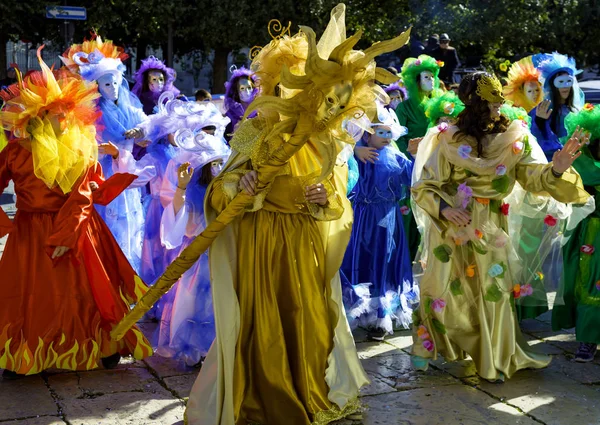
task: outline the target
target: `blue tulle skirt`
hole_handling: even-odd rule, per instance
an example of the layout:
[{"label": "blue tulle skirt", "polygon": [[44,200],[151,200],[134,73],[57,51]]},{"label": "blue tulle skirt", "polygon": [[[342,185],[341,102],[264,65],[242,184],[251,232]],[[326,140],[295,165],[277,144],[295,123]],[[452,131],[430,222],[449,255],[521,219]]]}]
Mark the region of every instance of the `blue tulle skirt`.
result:
[{"label": "blue tulle skirt", "polygon": [[[154,312],[159,320],[159,326],[152,340],[157,355],[181,360],[190,366],[196,365],[207,353],[215,337],[215,329],[213,308],[211,292],[208,254],[204,253],[192,268],[188,270],[176,284],[156,305]],[[167,259],[173,259],[191,243],[192,239],[186,237],[180,249],[169,252]]]},{"label": "blue tulle skirt", "polygon": [[382,328],[388,333],[393,333],[394,327],[409,328],[412,321],[412,308],[418,300],[418,288],[413,285],[412,266],[400,208],[397,202],[383,202],[375,203],[357,202],[354,206],[355,217],[351,239],[342,266],[342,278],[344,302],[349,321],[352,327],[360,326],[368,328]]}]

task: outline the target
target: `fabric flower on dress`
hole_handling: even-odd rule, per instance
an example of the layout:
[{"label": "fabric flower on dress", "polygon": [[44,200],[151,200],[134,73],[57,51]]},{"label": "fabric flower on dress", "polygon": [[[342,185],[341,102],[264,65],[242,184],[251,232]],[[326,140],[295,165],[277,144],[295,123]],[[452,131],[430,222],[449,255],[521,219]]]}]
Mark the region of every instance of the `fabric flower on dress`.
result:
[{"label": "fabric flower on dress", "polygon": [[600,280],[595,283],[596,289],[600,291]]},{"label": "fabric flower on dress", "polygon": [[432,352],[434,349],[434,345],[432,341],[430,340],[426,340],[424,341],[423,342],[423,346],[428,352]]},{"label": "fabric flower on dress", "polygon": [[458,153],[460,157],[464,159],[468,159],[469,158],[472,151],[472,147],[470,145],[466,144],[463,144],[458,147]]},{"label": "fabric flower on dress", "polygon": [[442,299],[437,299],[433,301],[431,305],[432,309],[437,313],[441,313],[444,308],[446,305],[445,301]]},{"label": "fabric flower on dress", "polygon": [[495,168],[496,175],[502,176],[506,174],[507,168],[504,164],[500,164]]},{"label": "fabric flower on dress", "polygon": [[417,329],[417,335],[419,338],[420,339],[425,340],[430,338],[430,336],[426,327],[422,325],[420,325]]},{"label": "fabric flower on dress", "polygon": [[580,250],[581,252],[585,254],[592,255],[595,251],[595,247],[591,245],[583,245]]},{"label": "fabric flower on dress", "polygon": [[408,215],[410,212],[410,208],[407,206],[403,206],[399,208],[402,215]]},{"label": "fabric flower on dress", "polygon": [[445,132],[449,127],[448,123],[446,122],[441,122],[437,127],[440,132]]},{"label": "fabric flower on dress", "polygon": [[475,276],[475,273],[476,265],[472,264],[473,265],[469,265],[466,270],[465,273],[467,277],[471,278]]},{"label": "fabric flower on dress", "polygon": [[522,152],[524,145],[524,143],[520,141],[518,141],[513,143],[512,148],[514,154],[518,154]]},{"label": "fabric flower on dress", "polygon": [[508,240],[507,236],[503,233],[497,235],[495,240],[494,242],[494,246],[497,248],[503,248],[506,244],[508,241]]},{"label": "fabric flower on dress", "polygon": [[475,229],[475,235],[478,239],[482,239],[484,235],[483,232],[478,229]]},{"label": "fabric flower on dress", "polygon": [[480,198],[478,197],[474,199],[479,203],[483,205],[489,205],[490,203],[490,199],[488,198]]},{"label": "fabric flower on dress", "polygon": [[509,214],[509,212],[510,204],[504,203],[500,205],[500,211],[504,216],[508,216]]},{"label": "fabric flower on dress", "polygon": [[461,199],[461,204],[462,208],[466,208],[471,200],[473,194],[473,190],[465,183],[463,183],[459,185],[458,190],[458,194],[460,201]]},{"label": "fabric flower on dress", "polygon": [[544,275],[543,273],[538,271],[537,273],[536,271],[535,278],[537,280],[542,280],[544,279]]},{"label": "fabric flower on dress", "polygon": [[594,105],[590,103],[586,103],[583,107],[584,110],[589,111],[593,111],[594,109]]},{"label": "fabric flower on dress", "polygon": [[544,223],[548,226],[552,227],[556,225],[557,223],[557,219],[553,216],[549,214],[544,218]]},{"label": "fabric flower on dress", "polygon": [[514,298],[516,299],[532,295],[533,293],[533,289],[531,285],[529,284],[522,285],[516,284],[513,288]]},{"label": "fabric flower on dress", "polygon": [[493,278],[501,276],[504,274],[504,268],[501,264],[495,263],[490,266],[490,267],[488,271],[488,275]]}]

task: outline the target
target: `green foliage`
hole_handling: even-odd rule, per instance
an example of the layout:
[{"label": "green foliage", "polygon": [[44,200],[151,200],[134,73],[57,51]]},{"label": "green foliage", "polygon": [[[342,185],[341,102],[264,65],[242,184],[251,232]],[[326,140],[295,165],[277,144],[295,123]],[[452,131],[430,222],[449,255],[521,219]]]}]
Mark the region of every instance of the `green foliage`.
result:
[{"label": "green foliage", "polygon": [[502,296],[502,292],[495,281],[488,288],[484,297],[485,300],[489,302],[497,302],[501,300]]},{"label": "green foliage", "polygon": [[445,244],[442,245],[438,246],[433,250],[433,252],[434,256],[440,261],[444,263],[446,263],[450,261],[450,257],[453,251],[452,250],[449,245]]}]

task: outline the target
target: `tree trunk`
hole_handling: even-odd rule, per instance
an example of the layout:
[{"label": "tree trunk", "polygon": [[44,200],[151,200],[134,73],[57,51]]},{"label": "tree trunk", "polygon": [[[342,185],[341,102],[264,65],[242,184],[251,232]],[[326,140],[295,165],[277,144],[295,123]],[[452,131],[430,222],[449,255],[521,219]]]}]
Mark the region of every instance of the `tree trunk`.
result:
[{"label": "tree trunk", "polygon": [[225,93],[225,83],[227,80],[227,70],[228,58],[229,50],[225,48],[216,48],[214,53],[213,68],[213,80],[212,93],[218,94]]},{"label": "tree trunk", "polygon": [[2,79],[6,78],[7,64],[7,60],[6,58],[7,54],[7,50],[6,46],[8,41],[7,37],[1,32],[0,33],[0,79]]}]

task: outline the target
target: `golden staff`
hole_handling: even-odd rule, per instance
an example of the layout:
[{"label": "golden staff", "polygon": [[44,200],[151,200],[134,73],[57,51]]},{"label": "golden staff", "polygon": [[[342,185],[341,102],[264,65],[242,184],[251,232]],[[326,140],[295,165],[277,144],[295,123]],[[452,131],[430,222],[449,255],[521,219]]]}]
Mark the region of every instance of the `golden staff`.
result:
[{"label": "golden staff", "polygon": [[[140,320],[163,295],[167,293],[188,269],[192,267],[199,258],[209,247],[223,229],[228,225],[248,207],[253,204],[254,196],[249,195],[245,190],[238,193],[222,212],[192,242],[167,268],[163,275],[158,280],[139,301],[136,305],[115,327],[111,332],[111,339],[120,340],[135,323]],[[308,141],[310,133],[303,132],[298,134],[293,134],[289,141],[281,145],[272,153],[267,161],[267,166],[259,168],[258,172],[257,193],[268,187],[281,169],[289,160]],[[312,126],[300,119],[296,127],[312,130]]]}]

